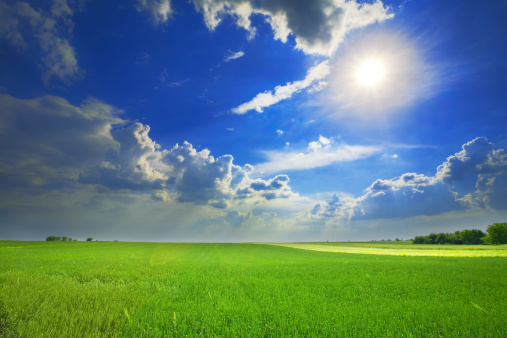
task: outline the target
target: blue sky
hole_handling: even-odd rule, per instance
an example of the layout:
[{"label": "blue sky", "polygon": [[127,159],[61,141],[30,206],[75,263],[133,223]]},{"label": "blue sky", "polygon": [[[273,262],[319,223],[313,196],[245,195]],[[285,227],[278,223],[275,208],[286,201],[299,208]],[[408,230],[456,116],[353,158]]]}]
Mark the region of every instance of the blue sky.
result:
[{"label": "blue sky", "polygon": [[474,228],[481,229],[507,219],[507,125],[506,64],[507,4],[503,1],[384,1],[193,0],[65,1],[0,1],[0,238],[37,240],[52,235],[109,240],[158,241],[333,241],[411,238],[416,235]]}]

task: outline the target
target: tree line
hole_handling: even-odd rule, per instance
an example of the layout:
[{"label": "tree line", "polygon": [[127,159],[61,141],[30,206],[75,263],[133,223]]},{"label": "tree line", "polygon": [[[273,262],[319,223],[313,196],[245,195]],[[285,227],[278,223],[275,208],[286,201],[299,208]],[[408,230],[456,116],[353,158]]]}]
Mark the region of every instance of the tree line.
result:
[{"label": "tree line", "polygon": [[457,231],[453,233],[431,233],[425,236],[415,236],[412,244],[507,244],[507,223],[495,223],[488,226],[486,233],[477,229]]},{"label": "tree line", "polygon": [[[77,241],[77,239],[72,239],[71,237],[63,236],[48,236],[46,239],[46,241]],[[93,241],[93,238],[89,237],[91,238],[87,238],[86,241]]]}]

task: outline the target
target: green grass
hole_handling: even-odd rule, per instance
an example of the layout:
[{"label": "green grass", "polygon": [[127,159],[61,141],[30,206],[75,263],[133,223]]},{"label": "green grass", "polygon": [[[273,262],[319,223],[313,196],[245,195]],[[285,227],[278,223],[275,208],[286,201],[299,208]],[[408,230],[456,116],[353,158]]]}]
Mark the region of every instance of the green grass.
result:
[{"label": "green grass", "polygon": [[[264,244],[181,244],[86,242],[14,242],[0,241],[0,337],[66,337],[115,336],[132,337],[187,336],[343,336],[406,337],[436,336],[505,337],[507,317],[505,302],[507,294],[506,258],[502,257],[443,257],[372,255],[314,251]],[[324,246],[354,246],[347,243],[318,243]]]}]

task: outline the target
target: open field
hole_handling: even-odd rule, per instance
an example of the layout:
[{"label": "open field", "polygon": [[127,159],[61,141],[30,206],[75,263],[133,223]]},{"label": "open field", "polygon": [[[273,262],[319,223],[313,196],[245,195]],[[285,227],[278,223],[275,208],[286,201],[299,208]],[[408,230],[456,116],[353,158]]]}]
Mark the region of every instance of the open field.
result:
[{"label": "open field", "polygon": [[[314,251],[269,244],[216,244],[73,242],[26,242],[0,241],[0,337],[150,336],[344,336],[438,336],[506,337],[507,261],[503,253],[498,257],[459,257],[403,256],[411,248],[403,243],[316,243],[312,245],[383,250],[400,250],[401,256]],[[507,251],[507,246],[488,247],[482,245],[480,250]],[[443,246],[447,251],[463,250],[463,247]],[[419,250],[436,250],[428,246],[415,246]]]},{"label": "open field", "polygon": [[299,249],[317,251],[362,254],[405,256],[429,256],[452,257],[507,257],[507,245],[444,245],[436,244],[432,245],[424,244],[412,244],[408,242],[399,241],[401,242],[352,242],[330,243],[326,242],[316,243],[270,243],[274,245]]}]

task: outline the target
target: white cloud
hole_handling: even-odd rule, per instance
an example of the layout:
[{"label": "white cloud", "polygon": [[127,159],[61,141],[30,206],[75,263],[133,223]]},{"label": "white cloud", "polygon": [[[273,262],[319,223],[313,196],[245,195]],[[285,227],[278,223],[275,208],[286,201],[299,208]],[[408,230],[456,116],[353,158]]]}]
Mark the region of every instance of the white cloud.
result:
[{"label": "white cloud", "polygon": [[163,24],[167,22],[171,18],[173,13],[170,0],[138,0],[138,4],[137,8],[139,12],[143,11],[148,13],[151,17],[155,25],[156,24]]},{"label": "white cloud", "polygon": [[396,178],[389,180],[377,180],[368,188],[366,194],[359,198],[350,206],[349,215],[350,219],[400,218],[418,215],[436,215],[454,210],[462,210],[470,207],[467,201],[459,200],[456,193],[450,190],[448,186],[434,177],[428,177],[423,175],[412,173],[408,173]]},{"label": "white cloud", "polygon": [[366,193],[362,196],[357,198],[348,198],[341,201],[335,195],[327,204],[319,203],[306,215],[311,218],[328,218],[358,220],[366,220],[386,218],[400,218],[423,215],[428,216],[441,214],[463,209],[484,208],[498,210],[507,210],[507,155],[503,149],[495,150],[494,145],[481,136],[463,145],[463,150],[451,156],[437,168],[436,176],[429,176],[413,173],[407,173],[395,178],[387,180],[378,179],[366,189]]},{"label": "white cloud", "polygon": [[207,149],[197,151],[190,143],[185,142],[170,149],[163,149],[149,137],[149,126],[137,122],[126,127],[113,129],[113,125],[121,125],[127,122],[116,117],[118,111],[109,105],[90,99],[80,107],[73,106],[61,98],[49,96],[28,100],[14,98],[0,93],[0,141],[3,145],[0,151],[0,184],[8,194],[11,189],[38,189],[44,193],[63,186],[70,190],[89,185],[96,187],[100,191],[125,191],[127,197],[131,194],[147,194],[156,200],[208,205],[217,208],[236,207],[241,204],[253,204],[275,199],[296,196],[291,190],[288,177],[282,174],[267,180],[250,178],[254,168],[247,164],[243,166],[234,165],[231,154],[214,158]]},{"label": "white cloud", "polygon": [[235,52],[229,51],[228,55],[225,57],[224,62],[228,62],[232,60],[237,59],[244,56],[244,52],[242,51]]},{"label": "white cloud", "polygon": [[265,174],[293,170],[306,170],[314,168],[326,166],[338,162],[348,162],[366,158],[371,156],[380,152],[381,148],[377,146],[353,146],[341,144],[337,145],[333,144],[333,140],[320,136],[318,141],[309,142],[307,149],[302,151],[267,151],[263,153],[269,161],[256,165],[256,172]]},{"label": "white cloud", "polygon": [[[349,31],[355,28],[363,27],[376,22],[381,22],[393,17],[379,0],[372,3],[358,3],[354,1],[339,0],[333,1],[303,1],[269,0],[256,1],[252,0],[235,1],[231,0],[193,0],[196,9],[202,12],[208,29],[213,30],[218,26],[224,16],[229,15],[234,17],[237,25],[248,31],[251,39],[257,32],[250,19],[251,15],[262,15],[272,28],[275,38],[285,43],[289,35],[295,36],[296,48],[308,54],[317,54],[327,56],[332,56]],[[319,92],[329,84],[324,80],[329,74],[331,69],[329,61],[325,61],[317,66],[310,69],[305,79],[278,86],[271,91],[266,91],[257,95],[250,101],[233,108],[232,112],[236,114],[244,114],[252,109],[261,112],[265,108],[291,97],[302,90],[308,88],[308,93]]]},{"label": "white cloud", "polygon": [[83,75],[84,71],[78,66],[78,62],[74,50],[70,45],[69,41],[69,37],[73,29],[72,11],[65,0],[54,0],[50,11],[46,12],[40,9],[35,10],[27,2],[16,2],[10,6],[3,1],[0,1],[0,35],[3,36],[13,44],[22,50],[26,50],[32,46],[25,40],[24,36],[31,35],[35,36],[38,40],[39,46],[46,54],[42,59],[42,80],[47,85],[54,76],[64,83],[70,83]]},{"label": "white cloud", "polygon": [[257,33],[250,20],[251,15],[261,15],[265,17],[266,22],[270,24],[276,39],[286,42],[289,34],[294,36],[296,41],[296,48],[302,50],[308,54],[317,54],[331,56],[350,30],[392,18],[394,14],[388,14],[388,9],[379,1],[371,3],[358,3],[354,1],[337,0],[333,1],[298,1],[276,0],[249,1],[215,0],[193,0],[196,9],[202,11],[207,28],[211,30],[216,28],[224,16],[231,15],[236,19],[236,24],[248,31],[251,38]]},{"label": "white cloud", "polygon": [[331,68],[328,61],[324,61],[319,64],[309,69],[304,80],[288,83],[284,86],[278,86],[272,91],[268,91],[259,94],[250,101],[242,104],[237,107],[232,109],[233,113],[242,115],[251,110],[255,110],[259,113],[263,111],[263,108],[268,107],[281,101],[290,98],[293,94],[297,93],[306,88],[316,81],[318,81],[328,76],[331,70]]},{"label": "white cloud", "polygon": [[283,130],[280,129],[276,129],[278,130],[276,131],[278,135],[281,135],[279,136],[283,135],[284,131],[283,133]]}]

